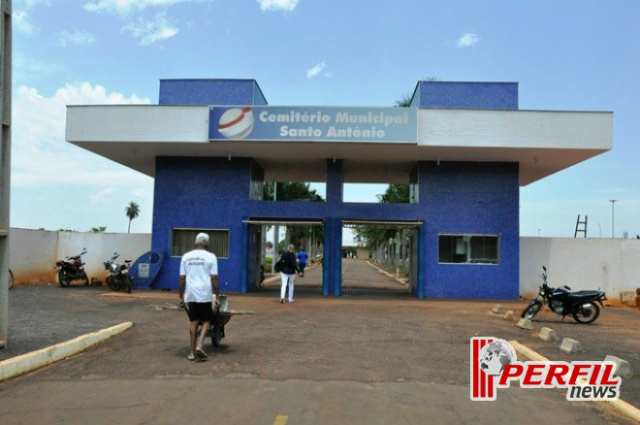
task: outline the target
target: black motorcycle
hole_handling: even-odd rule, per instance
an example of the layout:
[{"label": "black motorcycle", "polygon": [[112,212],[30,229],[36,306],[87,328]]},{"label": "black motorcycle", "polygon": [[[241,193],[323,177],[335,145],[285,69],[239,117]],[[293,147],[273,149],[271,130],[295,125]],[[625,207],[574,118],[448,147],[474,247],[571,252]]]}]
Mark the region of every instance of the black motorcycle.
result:
[{"label": "black motorcycle", "polygon": [[87,253],[86,247],[81,253],[75,256],[68,257],[64,260],[59,260],[56,262],[56,266],[58,274],[58,281],[61,287],[68,287],[73,280],[83,280],[85,286],[90,284],[89,279],[83,267],[86,264],[82,262],[81,256]]},{"label": "black motorcycle", "polygon": [[602,301],[607,299],[604,291],[594,290],[587,290],[572,292],[570,287],[566,286],[562,288],[552,288],[547,285],[547,269],[543,265],[543,272],[541,276],[543,282],[536,298],[530,302],[521,315],[522,318],[531,319],[536,316],[544,304],[548,304],[549,308],[554,312],[564,317],[571,314],[575,321],[582,324],[588,324],[594,322],[598,317],[600,313],[599,303],[601,307],[604,307]]},{"label": "black motorcycle", "polygon": [[127,293],[131,293],[131,278],[129,274],[129,271],[131,260],[125,260],[123,265],[115,262],[115,261],[120,255],[115,251],[110,260],[103,262],[104,267],[108,272],[106,279],[107,284],[109,288],[115,291],[119,291],[123,290]]}]

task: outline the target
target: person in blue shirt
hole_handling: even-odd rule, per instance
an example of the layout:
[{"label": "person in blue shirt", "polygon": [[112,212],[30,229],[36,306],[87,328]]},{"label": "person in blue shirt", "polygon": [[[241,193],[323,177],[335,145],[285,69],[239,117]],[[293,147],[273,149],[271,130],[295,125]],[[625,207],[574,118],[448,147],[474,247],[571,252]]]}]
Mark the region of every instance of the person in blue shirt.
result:
[{"label": "person in blue shirt", "polygon": [[309,255],[305,252],[303,248],[301,248],[301,249],[297,255],[298,263],[301,277],[304,277],[304,271],[307,264],[308,256]]}]

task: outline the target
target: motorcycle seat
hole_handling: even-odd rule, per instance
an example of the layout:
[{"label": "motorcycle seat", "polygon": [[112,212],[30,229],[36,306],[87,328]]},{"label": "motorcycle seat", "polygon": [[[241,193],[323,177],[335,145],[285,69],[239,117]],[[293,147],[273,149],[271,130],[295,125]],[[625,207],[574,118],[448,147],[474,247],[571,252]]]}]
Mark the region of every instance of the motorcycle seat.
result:
[{"label": "motorcycle seat", "polygon": [[569,298],[574,300],[589,299],[595,299],[599,298],[602,293],[602,291],[592,290],[581,290],[583,291],[578,291],[569,293]]}]

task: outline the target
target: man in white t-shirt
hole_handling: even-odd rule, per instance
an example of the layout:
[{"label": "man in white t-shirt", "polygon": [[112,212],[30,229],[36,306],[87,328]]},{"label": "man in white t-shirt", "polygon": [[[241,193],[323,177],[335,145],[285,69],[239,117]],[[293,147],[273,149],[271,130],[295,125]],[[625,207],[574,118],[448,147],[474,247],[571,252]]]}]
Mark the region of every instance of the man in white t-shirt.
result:
[{"label": "man in white t-shirt", "polygon": [[[196,249],[186,253],[182,258],[180,266],[179,294],[181,302],[185,307],[189,316],[190,348],[188,359],[195,360],[196,356],[202,359],[206,359],[207,355],[203,349],[203,342],[212,319],[213,293],[215,292],[216,307],[219,305],[218,269],[216,256],[207,250],[209,243],[209,236],[205,233],[199,233],[195,240]],[[197,333],[198,324],[202,325],[199,337]]]}]

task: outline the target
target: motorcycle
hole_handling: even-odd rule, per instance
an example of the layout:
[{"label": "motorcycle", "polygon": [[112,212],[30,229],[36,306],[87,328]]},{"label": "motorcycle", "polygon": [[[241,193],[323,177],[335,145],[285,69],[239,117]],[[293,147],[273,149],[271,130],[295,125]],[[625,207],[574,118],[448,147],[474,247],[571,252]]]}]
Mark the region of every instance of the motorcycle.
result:
[{"label": "motorcycle", "polygon": [[81,257],[87,253],[86,247],[84,248],[81,253],[75,256],[65,258],[65,260],[58,260],[56,263],[56,267],[58,274],[58,281],[61,287],[66,287],[70,286],[71,281],[78,280],[84,280],[85,287],[90,284],[89,279],[83,267],[86,264],[82,262]]},{"label": "motorcycle", "polygon": [[544,304],[547,304],[553,312],[564,317],[570,314],[577,323],[584,324],[588,324],[594,322],[598,317],[600,313],[600,308],[598,304],[604,309],[603,300],[607,300],[605,292],[598,290],[586,290],[574,292],[570,292],[571,288],[565,285],[563,288],[553,288],[548,286],[547,281],[547,269],[543,265],[543,272],[541,276],[543,281],[537,296],[524,310],[521,315],[522,318],[531,319],[536,316]]},{"label": "motorcycle", "polygon": [[104,262],[103,264],[108,273],[106,280],[108,287],[115,291],[119,291],[123,290],[127,293],[131,293],[131,278],[129,272],[131,260],[125,260],[123,264],[119,264],[114,261],[120,256],[115,251],[110,260]]}]

